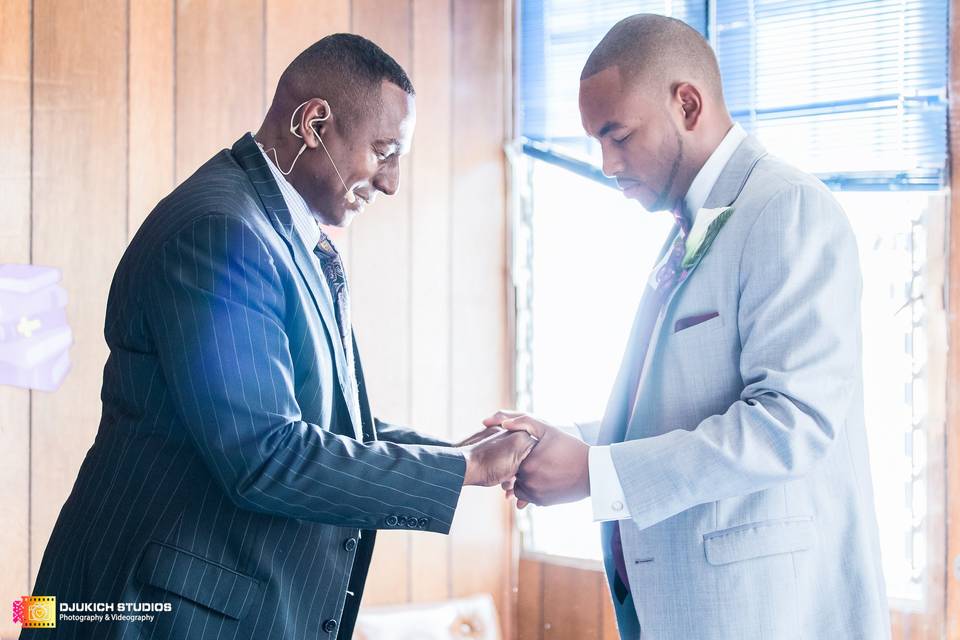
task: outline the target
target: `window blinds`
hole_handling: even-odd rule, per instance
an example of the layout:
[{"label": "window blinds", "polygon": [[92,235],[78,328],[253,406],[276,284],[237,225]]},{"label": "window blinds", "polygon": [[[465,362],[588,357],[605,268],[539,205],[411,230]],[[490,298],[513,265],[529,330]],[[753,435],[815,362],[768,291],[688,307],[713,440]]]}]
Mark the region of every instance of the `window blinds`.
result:
[{"label": "window blinds", "polygon": [[581,164],[585,175],[598,178],[599,153],[582,132],[577,103],[580,70],[590,51],[616,21],[634,13],[651,12],[678,17],[708,37],[717,52],[724,81],[725,97],[732,116],[760,138],[770,151],[817,175],[837,189],[929,189],[943,186],[947,149],[947,0],[718,0],[712,1],[520,0],[519,111],[526,152],[546,160],[563,159],[569,169]]}]

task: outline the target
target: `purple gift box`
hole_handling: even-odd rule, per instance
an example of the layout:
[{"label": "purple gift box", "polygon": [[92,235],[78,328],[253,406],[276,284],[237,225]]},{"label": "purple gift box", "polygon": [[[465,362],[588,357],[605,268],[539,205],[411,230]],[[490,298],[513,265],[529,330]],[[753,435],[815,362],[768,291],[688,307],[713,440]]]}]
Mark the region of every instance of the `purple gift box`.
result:
[{"label": "purple gift box", "polygon": [[72,333],[66,321],[65,307],[67,300],[66,291],[58,285],[61,275],[58,269],[36,265],[0,264],[0,384],[45,391],[56,390],[70,369],[69,348],[73,341]]}]

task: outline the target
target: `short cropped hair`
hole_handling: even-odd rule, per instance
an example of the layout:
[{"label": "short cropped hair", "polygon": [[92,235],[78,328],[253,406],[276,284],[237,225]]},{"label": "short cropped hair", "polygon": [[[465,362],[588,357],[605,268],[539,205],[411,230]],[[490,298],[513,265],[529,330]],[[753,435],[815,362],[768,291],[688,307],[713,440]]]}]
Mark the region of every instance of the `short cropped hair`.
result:
[{"label": "short cropped hair", "polygon": [[391,82],[409,95],[414,96],[415,92],[410,78],[398,62],[375,43],[359,35],[347,33],[337,33],[322,38],[298,55],[286,68],[279,81],[277,95],[283,94],[286,100],[300,102],[315,97],[324,97],[341,119],[349,122],[353,116],[370,112],[370,106],[379,107],[379,88],[384,80]]}]

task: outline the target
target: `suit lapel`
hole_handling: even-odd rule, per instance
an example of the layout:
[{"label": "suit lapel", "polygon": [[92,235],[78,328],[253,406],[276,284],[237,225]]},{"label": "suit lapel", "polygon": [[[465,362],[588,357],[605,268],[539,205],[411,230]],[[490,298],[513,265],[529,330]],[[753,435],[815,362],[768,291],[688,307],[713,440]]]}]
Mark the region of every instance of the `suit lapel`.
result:
[{"label": "suit lapel", "polygon": [[[339,385],[345,401],[349,404],[351,389],[347,379],[347,367],[344,347],[338,330],[330,293],[326,282],[316,269],[311,249],[307,248],[299,234],[294,232],[292,218],[277,184],[266,162],[267,162],[249,131],[232,146],[232,154],[240,166],[244,169],[258,194],[271,222],[290,250],[297,269],[305,283],[322,321],[328,339],[334,354]],[[359,426],[354,425],[356,434],[361,432]]]},{"label": "suit lapel", "polygon": [[[636,389],[658,309],[657,298],[648,284],[644,289],[635,316],[622,361],[610,395],[601,425],[598,441],[601,445],[622,441],[630,414],[630,399]],[[658,265],[670,251],[679,227],[675,226],[662,247],[654,264]]]},{"label": "suit lapel", "polygon": [[[757,163],[767,152],[753,136],[748,136],[738,147],[720,174],[705,203],[704,208],[717,208],[731,206],[736,200]],[[687,276],[671,291],[663,305],[663,312],[661,316],[665,315],[677,294],[690,279],[704,257],[700,259],[688,268]],[[737,215],[735,210],[732,215]]]},{"label": "suit lapel", "polygon": [[356,376],[358,391],[359,406],[361,414],[362,434],[362,441],[367,442],[377,441],[377,437],[365,383],[365,381],[355,334],[351,329]]},{"label": "suit lapel", "polygon": [[[623,362],[601,426],[600,443],[605,444],[622,441],[628,432],[628,428],[637,403],[641,401],[638,391],[662,332],[663,322],[676,295],[692,276],[702,259],[689,268],[687,276],[668,295],[662,306],[658,304],[648,284],[641,301]],[[752,136],[748,136],[738,147],[722,171],[705,203],[705,208],[717,208],[733,205],[753,169],[766,152],[760,143]],[[672,246],[678,229],[675,225],[657,260],[657,265]]]}]

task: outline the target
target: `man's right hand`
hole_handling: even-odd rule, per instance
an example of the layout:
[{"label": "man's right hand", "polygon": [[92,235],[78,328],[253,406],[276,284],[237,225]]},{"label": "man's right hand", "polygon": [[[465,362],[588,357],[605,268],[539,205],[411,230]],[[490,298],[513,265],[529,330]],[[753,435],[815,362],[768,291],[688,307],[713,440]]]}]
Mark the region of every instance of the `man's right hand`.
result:
[{"label": "man's right hand", "polygon": [[471,445],[459,448],[467,462],[464,485],[483,486],[494,486],[508,481],[514,478],[520,465],[538,441],[525,432],[521,431],[510,432],[506,431]]}]

